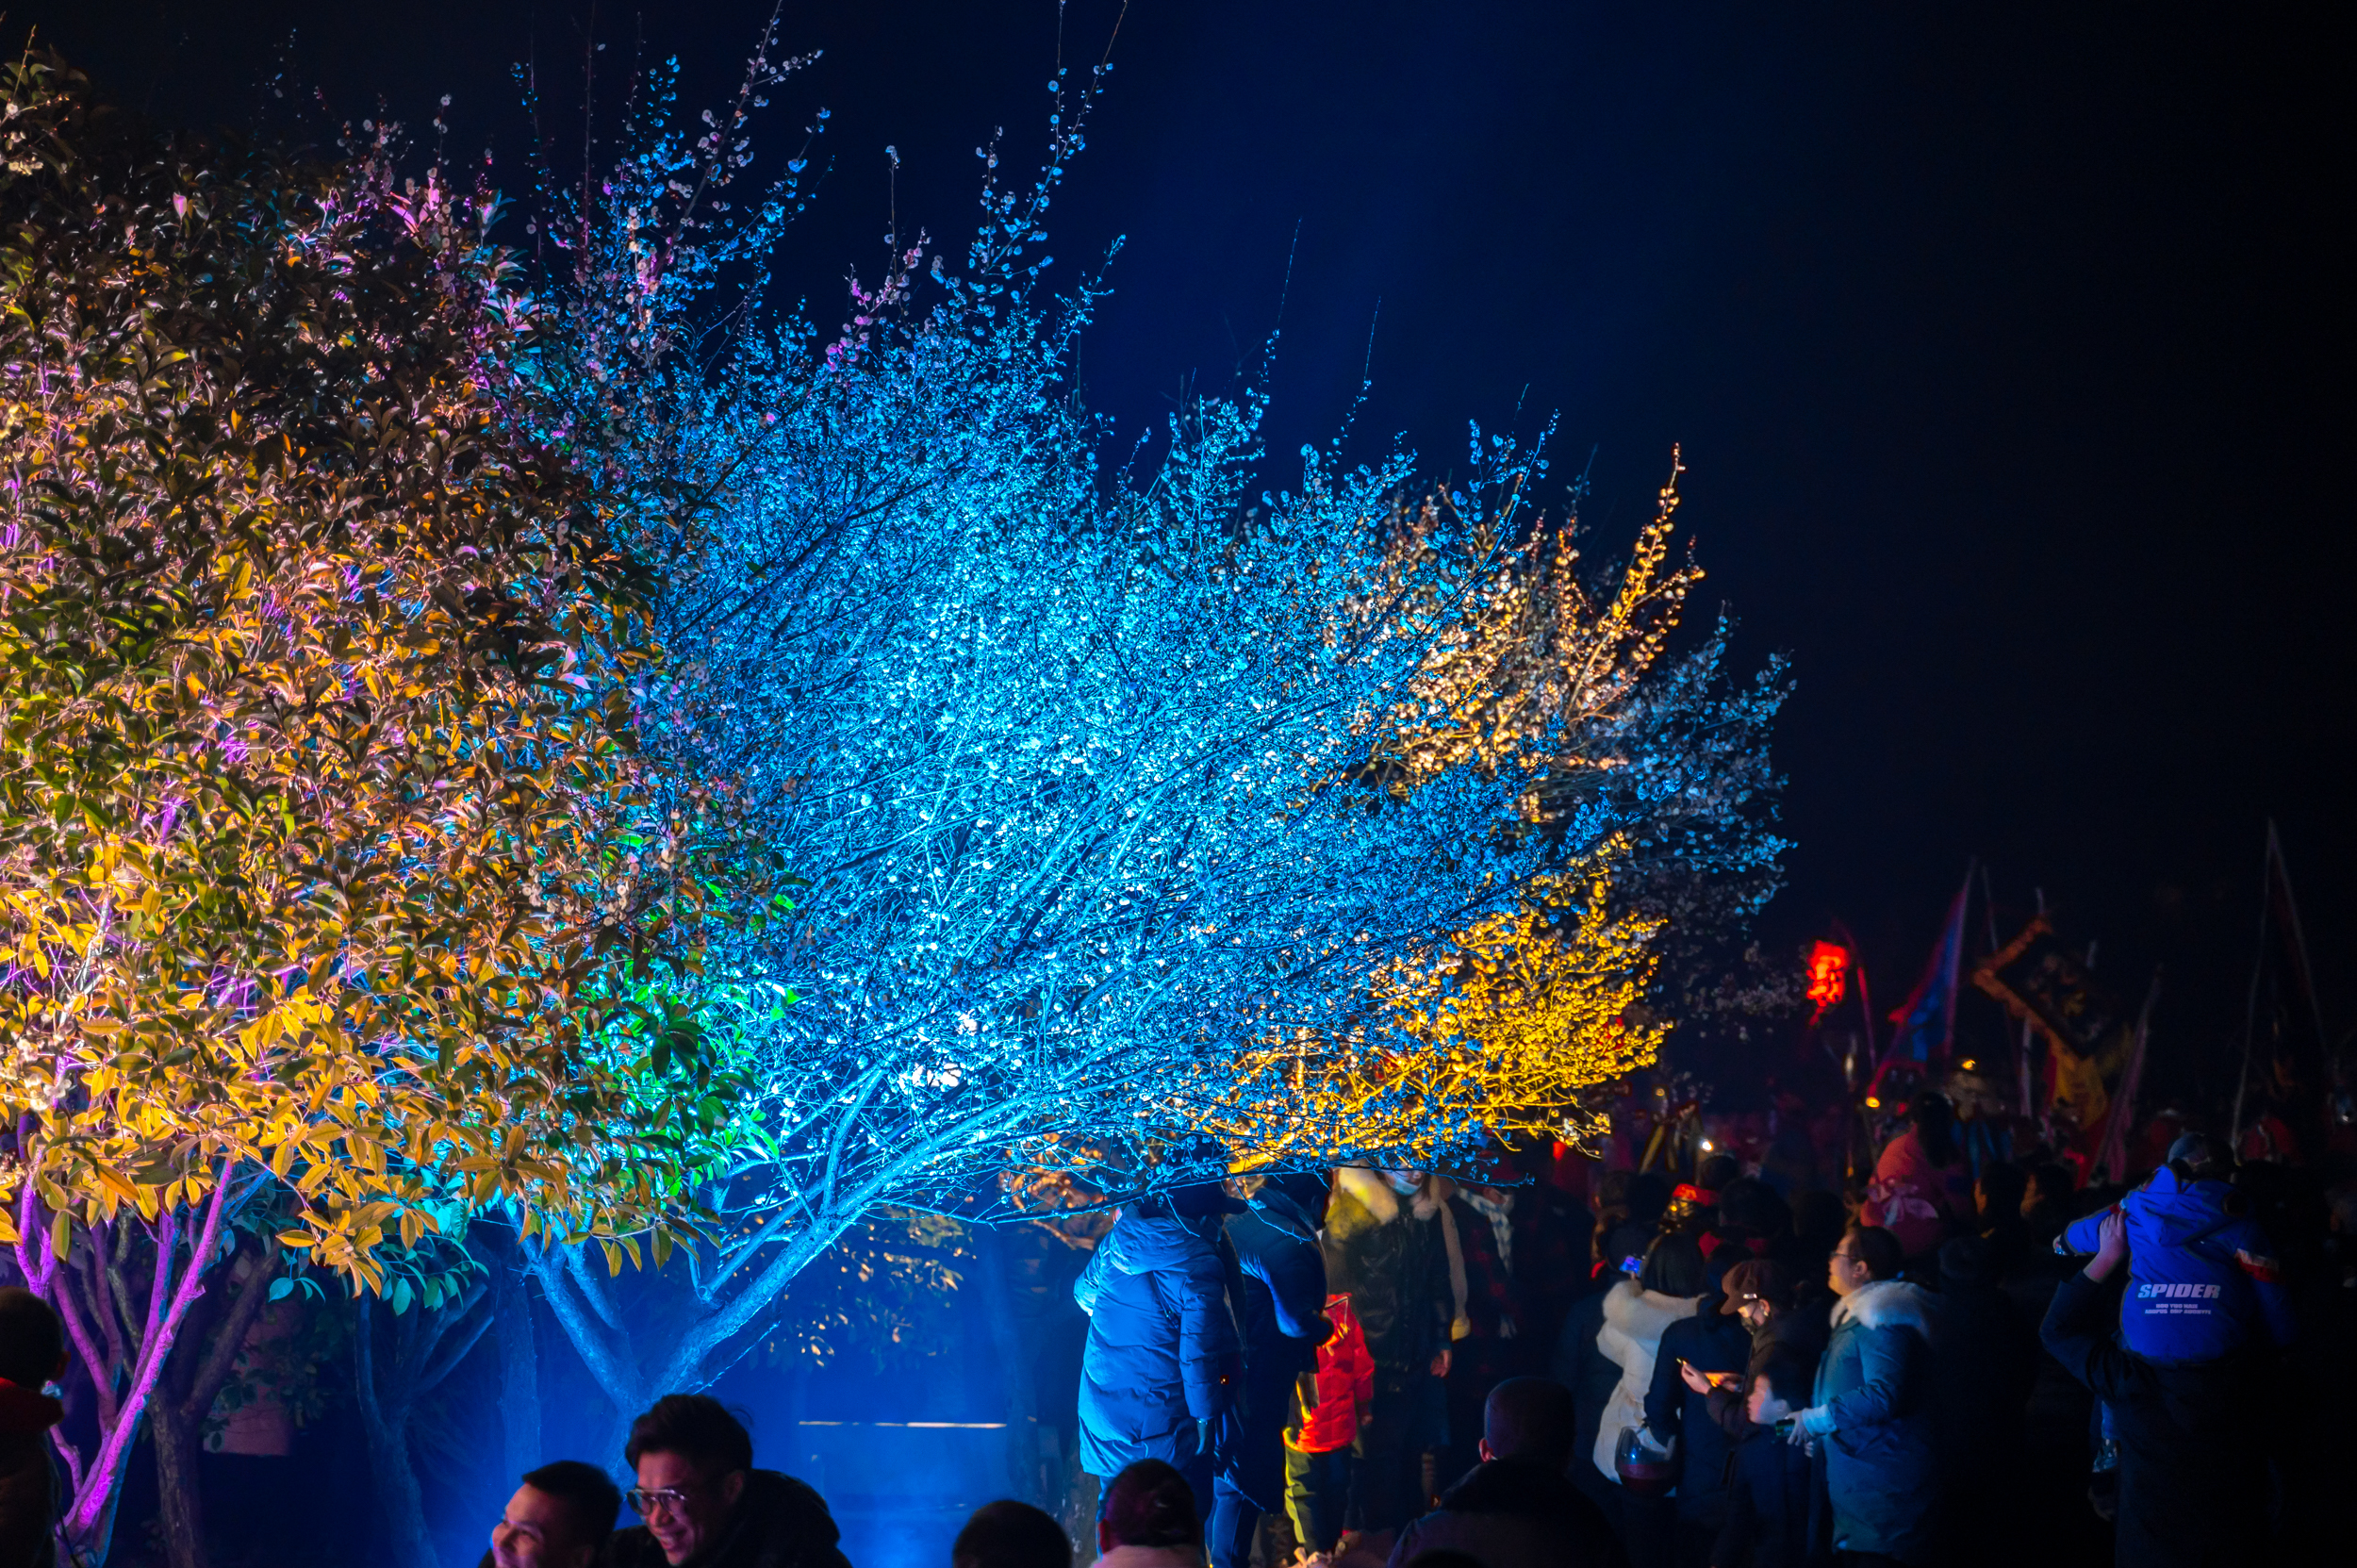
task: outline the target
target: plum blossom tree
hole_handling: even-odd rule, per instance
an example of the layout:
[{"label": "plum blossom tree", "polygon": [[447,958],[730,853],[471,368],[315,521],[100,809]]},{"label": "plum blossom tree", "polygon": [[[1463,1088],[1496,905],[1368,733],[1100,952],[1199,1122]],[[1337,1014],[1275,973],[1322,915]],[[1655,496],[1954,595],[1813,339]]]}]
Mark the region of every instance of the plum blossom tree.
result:
[{"label": "plum blossom tree", "polygon": [[[1445,1159],[1508,1125],[1565,1129],[1583,1087],[1648,1058],[1662,1029],[1628,1016],[1650,984],[1660,917],[1607,901],[1617,873],[1649,886],[1772,864],[1777,846],[1739,811],[1759,777],[1722,788],[1709,738],[1664,751],[1711,703],[1742,703],[1763,727],[1781,689],[1729,698],[1714,683],[1723,639],[1679,658],[1666,652],[1692,569],[1667,571],[1669,510],[1593,594],[1565,526],[1542,527],[1530,500],[1545,459],[1505,441],[1477,446],[1473,472],[1425,506],[1406,454],[1360,466],[1308,449],[1295,489],[1264,489],[1260,395],[1190,401],[1155,449],[1113,464],[1070,383],[1071,350],[1097,294],[1046,292],[1043,219],[1103,80],[1058,74],[1046,172],[1029,192],[1003,189],[987,148],[982,227],[962,264],[903,239],[832,335],[768,303],[763,256],[795,209],[802,163],[732,221],[716,199],[747,167],[742,118],[780,74],[759,58],[737,113],[699,138],[651,125],[586,203],[554,207],[568,332],[537,364],[538,420],[576,440],[621,524],[665,561],[655,609],[671,672],[637,685],[651,745],[712,783],[811,883],[793,916],[716,945],[700,997],[751,1064],[748,1143],[710,1169],[704,1200],[726,1223],[660,1280],[662,1334],[639,1333],[632,1304],[579,1247],[547,1246],[535,1264],[554,1314],[620,1411],[718,1375],[801,1268],[876,1205],[945,1206],[1041,1169],[1121,1192],[1208,1128],[1247,1160]],[[1545,1010],[1471,982],[1484,967],[1524,978]]]}]

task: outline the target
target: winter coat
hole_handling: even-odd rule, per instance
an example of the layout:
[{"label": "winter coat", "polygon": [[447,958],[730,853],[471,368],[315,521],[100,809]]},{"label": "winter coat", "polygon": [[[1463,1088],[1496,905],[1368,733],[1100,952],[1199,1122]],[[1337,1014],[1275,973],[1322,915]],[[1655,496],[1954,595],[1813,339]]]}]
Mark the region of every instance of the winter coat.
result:
[{"label": "winter coat", "polygon": [[2237,1429],[2236,1410],[2244,1396],[2240,1369],[2233,1361],[2157,1364],[2115,1343],[2110,1328],[2107,1291],[2080,1272],[2059,1283],[2040,1331],[2047,1351],[2110,1407],[2120,1452],[2119,1486],[2115,1528],[2115,1561],[2121,1568],[2221,1568],[2252,1561],[2264,1523],[2251,1517],[2253,1500],[2265,1496],[2265,1478],[2252,1461],[2259,1448]]},{"label": "winter coat", "polygon": [[1669,1324],[1694,1315],[1701,1297],[1676,1297],[1640,1289],[1636,1280],[1623,1279],[1605,1294],[1597,1346],[1604,1357],[1621,1369],[1621,1376],[1603,1411],[1592,1450],[1595,1466],[1607,1477],[1617,1480],[1614,1449],[1622,1428],[1644,1424],[1644,1398],[1651,1387],[1659,1339]]},{"label": "winter coat", "polygon": [[1424,1193],[1406,1202],[1377,1172],[1346,1166],[1338,1170],[1324,1239],[1328,1290],[1348,1295],[1380,1379],[1394,1381],[1426,1373],[1434,1355],[1449,1344],[1448,1329],[1455,1312],[1446,1245],[1434,1205],[1426,1202]]},{"label": "winter coat", "polygon": [[1404,1568],[1424,1552],[1462,1551],[1487,1568],[1614,1568],[1625,1562],[1611,1527],[1602,1511],[1556,1467],[1532,1461],[1510,1459],[1480,1463],[1440,1498],[1440,1509],[1410,1523],[1399,1533],[1387,1568]]},{"label": "winter coat", "polygon": [[1713,1568],[1813,1568],[1830,1561],[1830,1521],[1813,1478],[1812,1462],[1805,1450],[1770,1428],[1751,1425],[1743,1440],[1735,1444],[1727,1458],[1725,1512],[1710,1559]]},{"label": "winter coat", "polygon": [[63,1417],[61,1403],[39,1390],[0,1379],[0,1568],[49,1568],[55,1560],[54,1528],[58,1488],[47,1434]]},{"label": "winter coat", "polygon": [[1287,1445],[1306,1454],[1329,1453],[1351,1445],[1373,1400],[1375,1367],[1346,1295],[1332,1295],[1327,1297],[1324,1314],[1333,1327],[1333,1334],[1315,1350],[1314,1405],[1301,1410],[1297,1435],[1287,1436]]},{"label": "winter coat", "polygon": [[1529,1315],[1516,1278],[1528,1260],[1517,1255],[1513,1246],[1521,1234],[1514,1223],[1515,1195],[1508,1193],[1504,1242],[1499,1238],[1497,1222],[1471,1196],[1461,1192],[1447,1200],[1459,1243],[1467,1284],[1464,1305],[1466,1333],[1459,1340],[1459,1350],[1464,1339],[1494,1341],[1514,1339],[1526,1332]]},{"label": "winter coat", "polygon": [[1082,1468],[1106,1478],[1139,1459],[1155,1458],[1184,1468],[1202,1448],[1202,1428],[1231,1410],[1240,1398],[1241,1350],[1226,1296],[1223,1266],[1206,1230],[1217,1221],[1185,1222],[1153,1204],[1126,1209],[1082,1269],[1073,1287],[1075,1299],[1089,1316],[1079,1401]]},{"label": "winter coat", "polygon": [[[838,1547],[839,1532],[822,1497],[807,1484],[773,1470],[749,1471],[734,1521],[718,1542],[682,1568],[850,1568]],[[667,1568],[667,1558],[648,1527],[642,1525],[618,1530],[610,1538],[600,1560],[604,1568]]]},{"label": "winter coat", "polygon": [[[2128,1349],[2160,1363],[2215,1361],[2255,1340],[2262,1327],[2277,1345],[2289,1345],[2294,1331],[2289,1302],[2271,1246],[2256,1224],[2228,1212],[2231,1188],[2217,1180],[2184,1181],[2166,1164],[2120,1202],[2130,1251],[2128,1291],[2121,1309],[2120,1331]],[[2096,1252],[2102,1210],[2065,1227],[2056,1249],[2084,1255]]]},{"label": "winter coat", "polygon": [[1907,1258],[1918,1258],[1935,1250],[1959,1223],[1958,1216],[1972,1213],[1970,1170],[1960,1161],[1949,1168],[1934,1165],[1916,1131],[1911,1127],[1891,1141],[1879,1159],[1858,1215],[1862,1223],[1890,1230]]},{"label": "winter coat", "polygon": [[1679,1437],[1683,1450],[1676,1499],[1677,1517],[1687,1523],[1715,1527],[1722,1520],[1726,1500],[1725,1472],[1731,1444],[1727,1433],[1711,1416],[1707,1396],[1689,1388],[1679,1371],[1681,1357],[1702,1373],[1742,1373],[1749,1364],[1753,1337],[1739,1318],[1719,1312],[1722,1296],[1706,1296],[1694,1315],[1671,1324],[1662,1331],[1644,1404],[1646,1425],[1658,1441]]},{"label": "winter coat", "polygon": [[1895,1279],[1868,1282],[1834,1305],[1831,1338],[1816,1377],[1810,1428],[1826,1450],[1826,1475],[1835,1516],[1834,1547],[1848,1552],[1879,1552],[1910,1563],[1921,1560],[1929,1546],[1930,1520],[1938,1483],[1932,1406],[1934,1297],[1918,1286]]},{"label": "winter coat", "polygon": [[1593,1498],[1612,1499],[1618,1485],[1617,1474],[1599,1478],[1594,1465],[1583,1461],[1596,1447],[1604,1412],[1610,1404],[1621,1375],[1619,1366],[1605,1356],[1599,1345],[1607,1292],[1599,1292],[1581,1297],[1567,1315],[1558,1337],[1551,1369],[1553,1378],[1572,1391],[1574,1402],[1575,1428],[1573,1470],[1584,1492]]},{"label": "winter coat", "polygon": [[1294,1408],[1295,1378],[1316,1367],[1316,1345],[1329,1331],[1320,1312],[1327,1296],[1324,1264],[1314,1221],[1294,1199],[1273,1186],[1263,1186],[1248,1213],[1228,1218],[1225,1230],[1228,1294],[1243,1345],[1242,1429],[1224,1474],[1234,1487],[1266,1513],[1282,1509],[1284,1489],[1283,1429]]}]

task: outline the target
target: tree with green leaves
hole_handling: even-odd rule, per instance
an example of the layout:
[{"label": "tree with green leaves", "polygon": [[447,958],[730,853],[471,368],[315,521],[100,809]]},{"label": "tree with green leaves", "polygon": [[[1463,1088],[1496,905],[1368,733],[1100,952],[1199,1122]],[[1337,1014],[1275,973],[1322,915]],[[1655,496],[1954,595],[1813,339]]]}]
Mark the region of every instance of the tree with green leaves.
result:
[{"label": "tree with green leaves", "polygon": [[692,1224],[688,1176],[732,1138],[742,1090],[677,993],[715,921],[759,924],[776,874],[723,798],[660,768],[638,746],[637,693],[661,668],[644,578],[560,443],[509,418],[511,378],[545,323],[488,239],[491,197],[395,177],[385,139],[325,159],[149,134],[102,106],[60,61],[31,56],[0,73],[0,1230],[28,1283],[58,1307],[100,1417],[93,1451],[65,1445],[67,1540],[91,1561],[106,1556],[122,1470],[150,1402],[166,1381],[175,1341],[242,1230],[356,1291],[419,1294],[396,1266],[453,1215],[500,1207],[528,1234],[604,1246],[611,1266]]}]

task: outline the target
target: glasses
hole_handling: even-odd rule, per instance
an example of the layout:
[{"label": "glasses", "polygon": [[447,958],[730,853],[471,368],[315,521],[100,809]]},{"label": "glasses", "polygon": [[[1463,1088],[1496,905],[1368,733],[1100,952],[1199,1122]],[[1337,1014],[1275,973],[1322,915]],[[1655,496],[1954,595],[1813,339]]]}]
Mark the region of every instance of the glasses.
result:
[{"label": "glasses", "polygon": [[686,1490],[676,1488],[652,1489],[634,1487],[624,1493],[624,1499],[635,1512],[642,1516],[650,1516],[659,1509],[673,1512],[682,1510],[691,1495]]}]

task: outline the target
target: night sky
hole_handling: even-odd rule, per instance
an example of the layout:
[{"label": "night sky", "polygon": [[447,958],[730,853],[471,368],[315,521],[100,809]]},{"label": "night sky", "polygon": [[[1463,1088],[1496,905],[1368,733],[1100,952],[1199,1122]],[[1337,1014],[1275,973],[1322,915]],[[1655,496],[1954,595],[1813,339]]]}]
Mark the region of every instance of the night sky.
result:
[{"label": "night sky", "polygon": [[[2099,969],[2131,997],[2166,963],[2154,1070],[2164,1086],[2217,1073],[2239,1030],[2256,926],[2265,818],[2279,820],[2336,1038],[2357,1022],[2344,964],[2357,939],[2357,837],[2346,807],[2352,737],[2349,529],[2348,21],[2226,8],[1479,4],[1136,0],[1121,26],[1111,90],[1050,227],[1066,284],[1122,235],[1110,300],[1082,351],[1089,399],[1134,434],[1182,387],[1228,390],[1283,314],[1271,451],[1330,436],[1372,363],[1361,446],[1402,435],[1434,472],[1463,462],[1465,420],[1529,433],[1557,414],[1558,475],[1592,464],[1592,550],[1624,545],[1683,443],[1689,526],[1750,663],[1787,651],[1800,684],[1779,732],[1791,880],[1761,928],[1787,951],[1839,916],[1861,936],[1886,1009],[1912,982],[1970,858],[1987,862],[2008,935],[2040,886],[2068,935],[2101,939]],[[586,5],[18,0],[5,29],[38,28],[113,96],[172,124],[247,124],[290,32],[290,79],[322,90],[336,114],[422,121],[451,92],[454,147],[491,146],[519,186],[525,138],[507,66],[536,58],[551,101],[578,115]],[[789,5],[782,41],[826,57],[780,95],[765,150],[781,154],[822,104],[832,169],[791,273],[831,322],[848,266],[876,272],[890,210],[883,146],[899,149],[899,222],[961,244],[972,223],[976,145],[1001,124],[1018,154],[1039,143],[1058,36],[1051,0]],[[650,12],[644,47],[682,58],[691,110],[719,100],[766,9],[714,0]],[[1063,19],[1067,60],[1097,58],[1118,6],[1077,0]],[[608,81],[627,72],[640,23],[610,3],[594,15]]]}]

